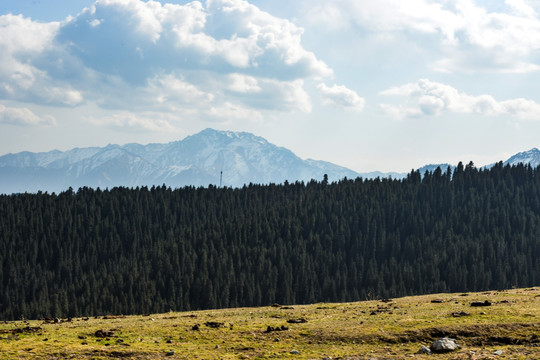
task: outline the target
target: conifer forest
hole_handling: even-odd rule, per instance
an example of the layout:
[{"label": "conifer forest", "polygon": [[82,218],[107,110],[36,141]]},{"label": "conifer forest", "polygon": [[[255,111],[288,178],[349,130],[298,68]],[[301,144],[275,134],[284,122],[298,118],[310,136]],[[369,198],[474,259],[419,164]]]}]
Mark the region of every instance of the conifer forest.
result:
[{"label": "conifer forest", "polygon": [[112,314],[138,314],[185,310],[281,304],[351,301],[440,292],[460,292],[540,285],[540,167],[496,165],[488,169],[478,169],[471,163],[464,166],[461,162],[455,170],[438,169],[431,173],[410,172],[406,179],[345,179],[330,184],[326,179],[308,182],[245,186],[241,188],[191,187],[172,189],[165,186],[152,187],[68,190],[59,194],[47,193],[0,195],[0,320],[88,316]]}]

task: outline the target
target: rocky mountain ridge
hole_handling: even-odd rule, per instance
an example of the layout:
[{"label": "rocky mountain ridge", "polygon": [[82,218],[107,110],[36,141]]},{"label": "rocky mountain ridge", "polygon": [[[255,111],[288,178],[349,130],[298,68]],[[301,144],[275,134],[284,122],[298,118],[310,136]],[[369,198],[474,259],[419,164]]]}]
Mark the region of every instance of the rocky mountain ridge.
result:
[{"label": "rocky mountain ridge", "polygon": [[[380,172],[360,173],[328,162],[309,159],[303,160],[287,149],[270,143],[265,139],[246,132],[221,131],[207,129],[181,140],[163,144],[142,144],[111,145],[100,147],[77,148],[64,152],[56,150],[39,153],[24,152],[0,156],[0,192],[5,194],[27,192],[61,192],[71,187],[75,189],[85,186],[104,189],[119,186],[134,187],[139,186],[166,185],[171,187],[196,186],[216,186],[241,187],[249,183],[262,184],[315,180],[320,181],[326,173],[330,181],[360,177],[366,178],[387,177],[398,179],[406,177],[407,173],[388,173]],[[503,163],[511,165],[523,163],[536,167],[540,165],[540,150],[534,149],[514,155]],[[417,169],[422,174],[440,167],[445,172],[449,166],[453,170],[455,166],[448,164],[430,164]]]}]

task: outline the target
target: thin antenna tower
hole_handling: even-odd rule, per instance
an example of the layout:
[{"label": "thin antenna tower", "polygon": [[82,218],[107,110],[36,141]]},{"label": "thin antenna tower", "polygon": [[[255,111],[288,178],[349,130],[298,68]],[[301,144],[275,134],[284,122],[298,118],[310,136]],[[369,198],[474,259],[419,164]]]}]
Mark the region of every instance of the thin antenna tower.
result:
[{"label": "thin antenna tower", "polygon": [[222,176],[223,172],[221,169],[220,174],[220,186],[219,186],[221,189],[222,185]]}]

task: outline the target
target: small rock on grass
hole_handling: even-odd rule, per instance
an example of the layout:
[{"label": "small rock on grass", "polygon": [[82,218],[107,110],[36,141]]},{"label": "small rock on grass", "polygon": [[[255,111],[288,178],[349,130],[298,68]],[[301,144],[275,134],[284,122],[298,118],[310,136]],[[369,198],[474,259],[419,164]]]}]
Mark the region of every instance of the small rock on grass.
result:
[{"label": "small rock on grass", "polygon": [[299,318],[297,319],[291,319],[287,320],[288,323],[297,324],[301,323],[305,323],[308,321],[304,318]]},{"label": "small rock on grass", "polygon": [[176,353],[172,350],[168,352],[167,351],[166,356],[172,356]]},{"label": "small rock on grass", "polygon": [[494,352],[494,355],[499,356],[503,354],[503,351],[502,350],[498,350]]},{"label": "small rock on grass", "polygon": [[296,355],[298,355],[301,353],[297,350],[292,350],[291,349],[290,354]]},{"label": "small rock on grass", "polygon": [[470,316],[470,313],[462,311],[457,311],[459,312],[455,312],[451,313],[451,316],[456,317]]},{"label": "small rock on grass", "polygon": [[454,339],[448,338],[443,338],[436,341],[430,346],[430,350],[435,353],[440,353],[451,352],[459,349],[460,347],[455,341]]}]

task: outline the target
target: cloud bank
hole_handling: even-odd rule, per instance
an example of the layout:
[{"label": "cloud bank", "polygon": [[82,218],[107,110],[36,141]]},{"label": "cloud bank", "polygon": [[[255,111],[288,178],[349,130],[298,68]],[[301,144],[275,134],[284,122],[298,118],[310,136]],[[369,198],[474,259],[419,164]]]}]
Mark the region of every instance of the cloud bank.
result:
[{"label": "cloud bank", "polygon": [[459,91],[453,87],[426,79],[422,79],[417,82],[391,88],[381,92],[381,95],[391,96],[406,97],[406,101],[398,106],[386,104],[380,106],[394,118],[400,118],[422,116],[435,116],[445,112],[491,116],[511,115],[526,120],[540,120],[540,104],[534,101],[522,98],[511,99],[497,102],[491,95],[470,95]]},{"label": "cloud bank", "polygon": [[509,0],[498,2],[491,11],[484,6],[478,5],[474,0],[412,0],[405,2],[398,0],[382,0],[375,2],[367,0],[336,0],[331,2],[318,0],[315,5],[310,1],[310,10],[307,16],[312,23],[322,23],[331,28],[342,30],[347,26],[363,29],[369,33],[385,34],[389,36],[405,36],[423,46],[427,43],[426,38],[434,39],[438,51],[443,56],[432,64],[432,70],[444,72],[462,72],[485,71],[509,73],[525,73],[540,70],[538,63],[538,51],[540,47],[540,19],[538,15],[540,3],[522,0]]},{"label": "cloud bank", "polygon": [[[77,15],[62,22],[40,23],[21,16],[0,15],[0,98],[55,106],[73,107],[92,102],[103,108],[119,111],[192,111],[202,115],[215,115],[216,109],[224,109],[223,114],[260,120],[262,110],[309,113],[312,109],[311,100],[305,88],[307,80],[318,80],[331,77],[333,73],[329,67],[301,45],[303,29],[286,20],[270,15],[244,0],[208,0],[204,2],[194,1],[183,5],[137,0],[100,0]],[[124,116],[94,123],[134,124],[134,120]],[[148,130],[164,128],[144,125],[144,120],[140,127]]]}]

